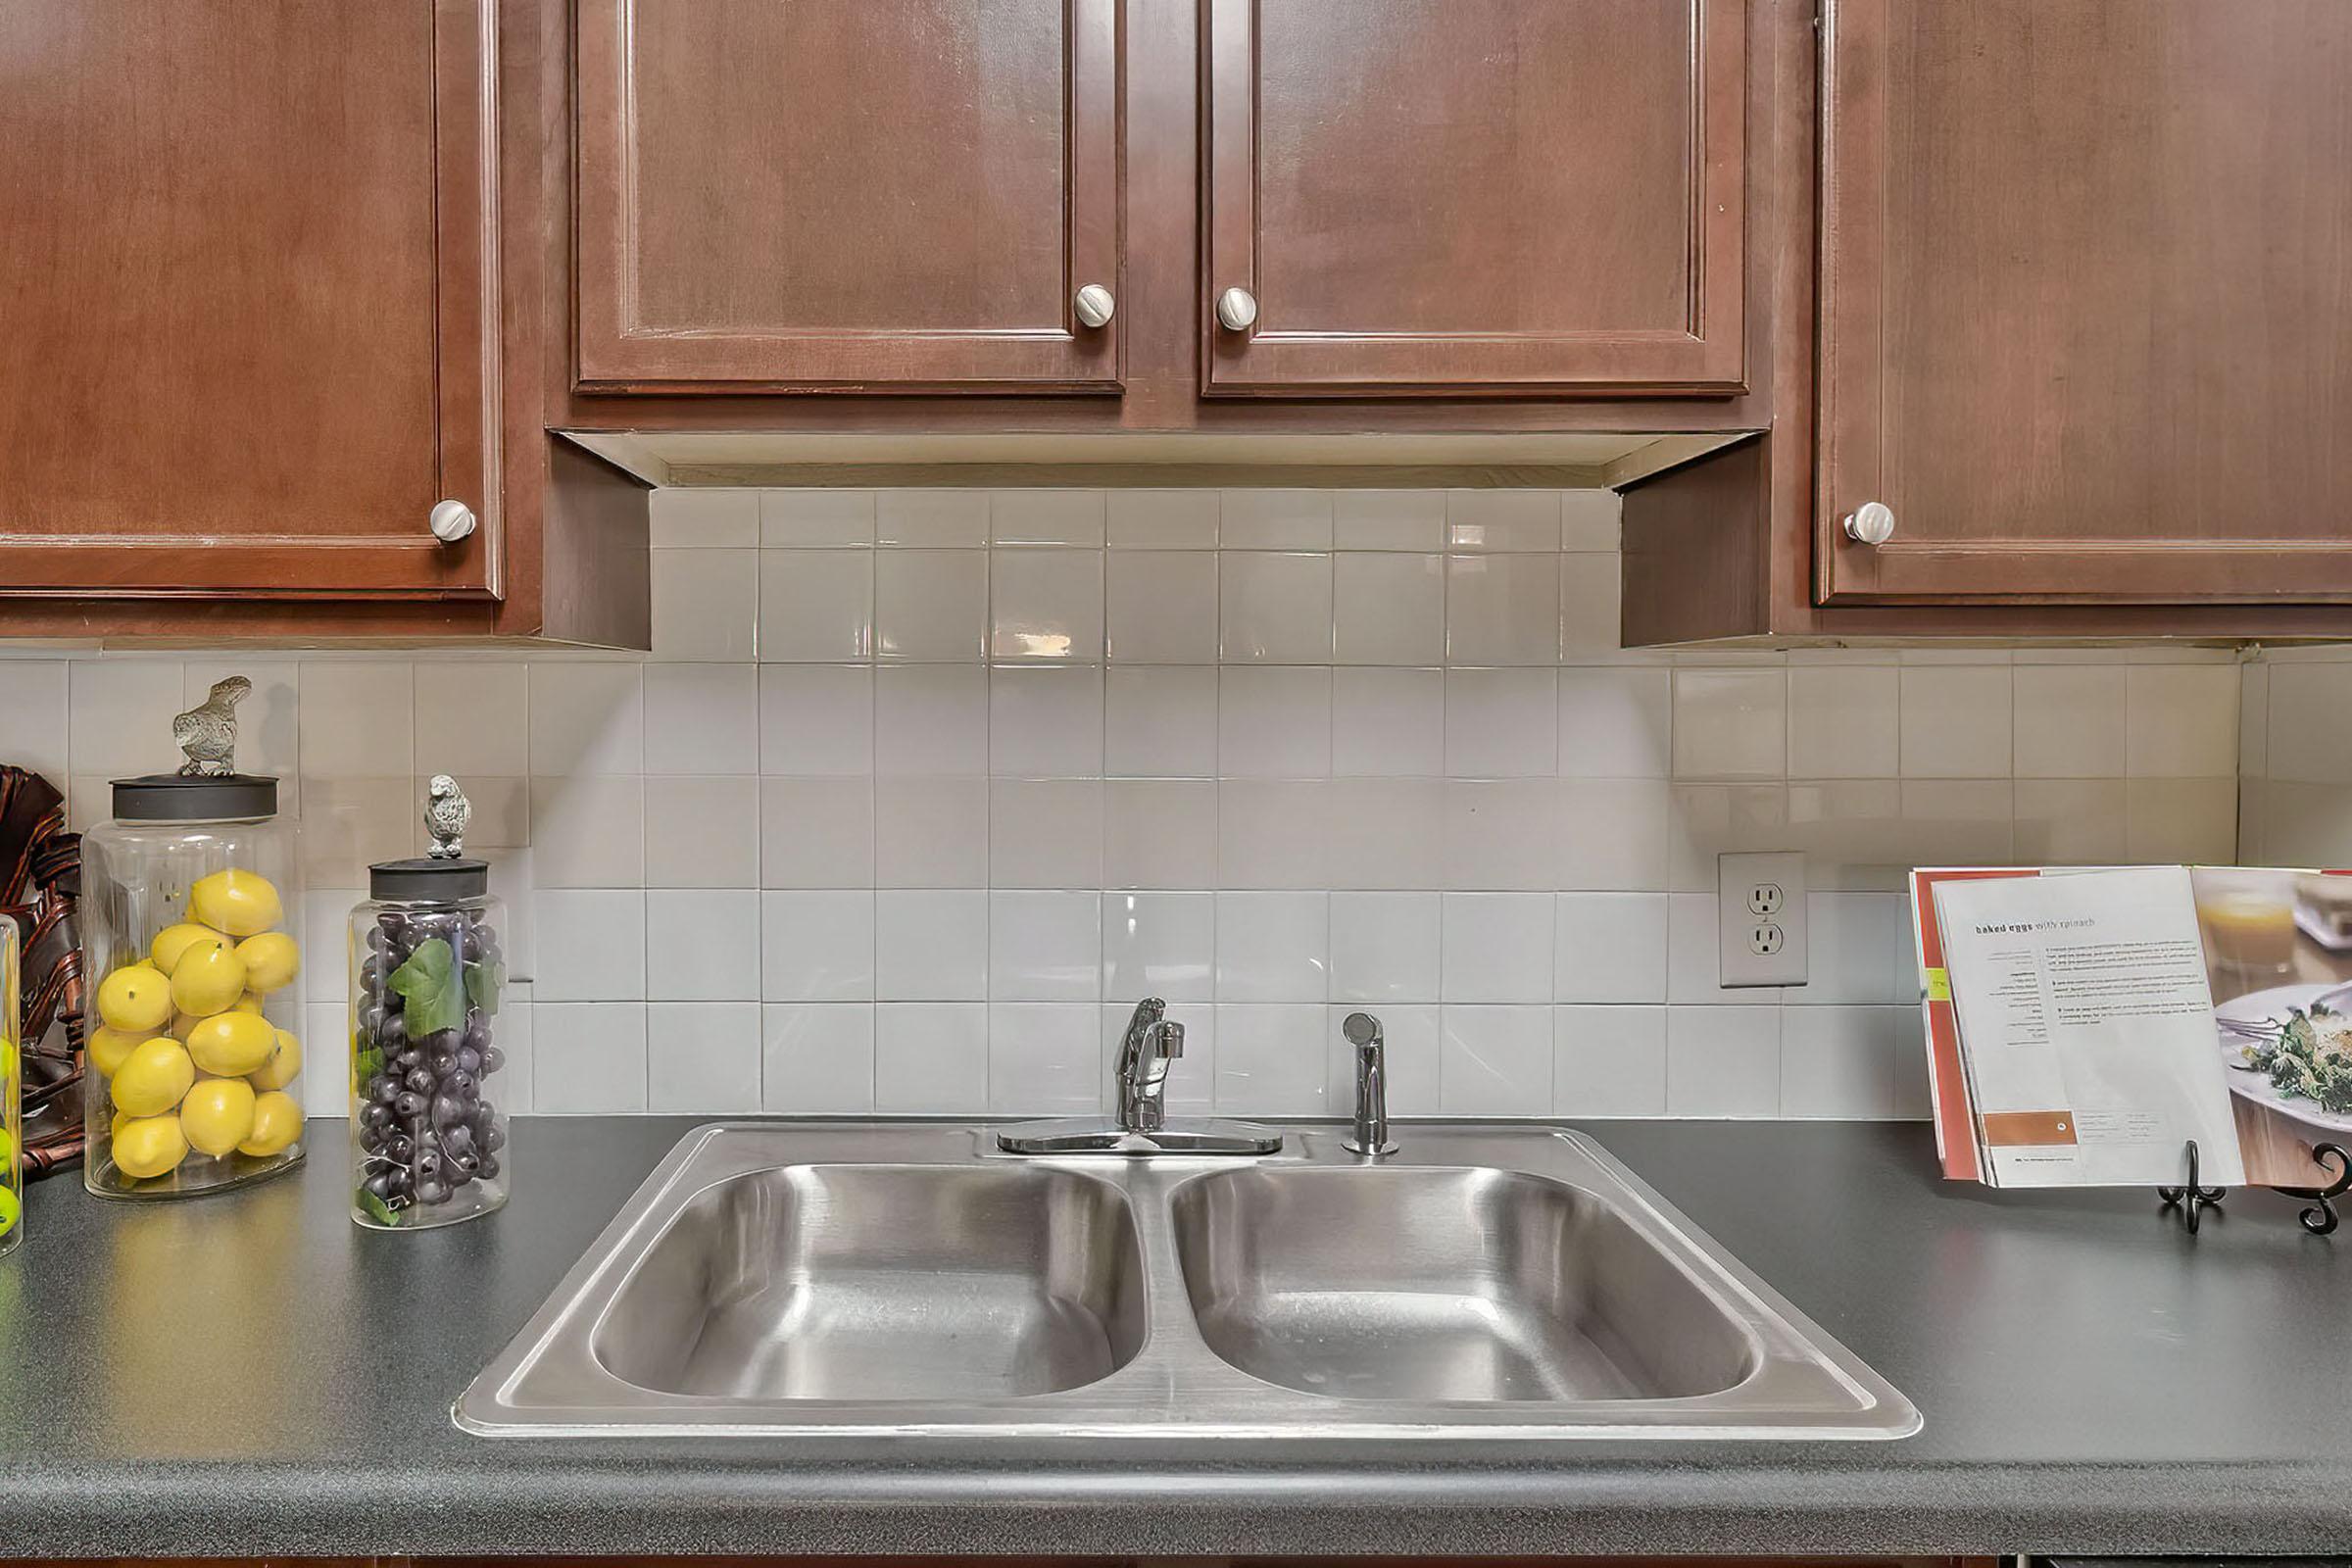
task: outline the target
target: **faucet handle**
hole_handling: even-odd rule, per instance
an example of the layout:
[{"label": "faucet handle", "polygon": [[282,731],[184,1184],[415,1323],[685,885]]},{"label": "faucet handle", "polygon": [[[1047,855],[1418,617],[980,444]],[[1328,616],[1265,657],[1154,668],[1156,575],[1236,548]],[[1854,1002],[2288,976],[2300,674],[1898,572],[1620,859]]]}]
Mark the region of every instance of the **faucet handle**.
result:
[{"label": "faucet handle", "polygon": [[1185,1024],[1176,1021],[1163,1020],[1152,1025],[1149,1032],[1160,1057],[1164,1059],[1179,1059],[1184,1055]]}]

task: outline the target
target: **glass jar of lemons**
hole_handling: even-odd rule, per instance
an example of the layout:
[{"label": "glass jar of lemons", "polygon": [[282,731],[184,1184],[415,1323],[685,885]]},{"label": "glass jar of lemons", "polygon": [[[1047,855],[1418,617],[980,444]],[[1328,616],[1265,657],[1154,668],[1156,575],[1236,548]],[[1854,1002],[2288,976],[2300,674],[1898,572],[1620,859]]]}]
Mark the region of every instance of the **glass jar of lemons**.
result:
[{"label": "glass jar of lemons", "polygon": [[15,921],[0,915],[0,1255],[9,1252],[21,1239],[23,1226],[23,1153],[21,1108],[23,1064],[20,1044],[19,933]]},{"label": "glass jar of lemons", "polygon": [[83,835],[81,906],[89,995],[85,1084],[85,1186],[102,1197],[183,1197],[248,1183],[285,1170],[303,1157],[299,980],[303,957],[286,897],[297,885],[297,832],[276,814],[276,779],[226,773],[156,775],[114,781],[114,818]]}]

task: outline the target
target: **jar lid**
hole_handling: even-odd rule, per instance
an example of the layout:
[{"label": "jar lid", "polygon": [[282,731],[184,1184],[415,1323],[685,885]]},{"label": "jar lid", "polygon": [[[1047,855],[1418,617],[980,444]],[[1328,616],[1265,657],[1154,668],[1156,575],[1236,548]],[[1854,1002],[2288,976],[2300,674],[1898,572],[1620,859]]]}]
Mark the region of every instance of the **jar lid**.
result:
[{"label": "jar lid", "polygon": [[476,858],[419,857],[370,865],[370,894],[372,898],[408,901],[458,900],[487,895],[489,862]]},{"label": "jar lid", "polygon": [[193,775],[171,773],[111,780],[113,814],[120,821],[186,821],[268,817],[277,814],[277,778],[267,776],[236,774]]}]

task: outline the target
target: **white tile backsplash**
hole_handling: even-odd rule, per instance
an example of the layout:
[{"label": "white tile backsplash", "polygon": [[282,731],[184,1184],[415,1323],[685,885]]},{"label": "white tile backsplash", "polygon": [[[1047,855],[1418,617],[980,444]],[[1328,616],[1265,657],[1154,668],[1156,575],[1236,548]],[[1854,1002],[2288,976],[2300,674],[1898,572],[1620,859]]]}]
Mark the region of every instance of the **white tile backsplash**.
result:
[{"label": "white tile backsplash", "polygon": [[[2352,660],[2302,652],[2248,665],[2204,650],[1617,652],[1617,506],[1606,493],[1494,490],[662,490],[654,503],[654,656],[136,654],[0,660],[0,755],[69,780],[79,818],[104,808],[106,777],[173,765],[168,720],[221,673],[249,672],[249,760],[280,770],[306,836],[308,944],[332,955],[368,859],[415,853],[420,778],[445,769],[466,778],[509,912],[514,994],[539,1012],[513,1103],[550,1111],[1028,1113],[1102,1103],[1109,1042],[1139,996],[1162,995],[1191,1031],[1170,1102],[1238,1114],[1341,1113],[1352,1079],[1338,1020],[1359,1005],[1383,1017],[1397,1114],[1916,1116],[1925,1110],[1899,878],[1912,863],[2230,857],[2245,766],[2245,840],[2275,859],[2352,860]],[[1726,993],[1715,978],[1714,856],[1731,849],[1802,849],[1814,888],[1810,985]],[[317,957],[303,986],[313,1034],[341,1032],[340,962]]]}]

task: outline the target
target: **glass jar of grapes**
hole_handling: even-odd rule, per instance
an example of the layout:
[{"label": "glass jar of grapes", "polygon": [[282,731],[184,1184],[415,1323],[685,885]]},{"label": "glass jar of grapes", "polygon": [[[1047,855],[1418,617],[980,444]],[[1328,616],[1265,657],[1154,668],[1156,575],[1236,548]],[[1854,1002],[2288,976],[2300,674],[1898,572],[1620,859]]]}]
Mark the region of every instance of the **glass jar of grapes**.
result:
[{"label": "glass jar of grapes", "polygon": [[505,1057],[496,1037],[505,971],[502,944],[503,906],[488,891],[488,863],[461,855],[465,798],[447,774],[434,777],[425,817],[436,841],[429,856],[372,865],[369,897],[355,907],[350,923],[352,1071],[351,1136],[352,1218],[364,1228],[397,1230],[427,1229],[492,1212],[505,1202],[509,1184],[506,1117],[498,1107]]}]

